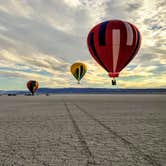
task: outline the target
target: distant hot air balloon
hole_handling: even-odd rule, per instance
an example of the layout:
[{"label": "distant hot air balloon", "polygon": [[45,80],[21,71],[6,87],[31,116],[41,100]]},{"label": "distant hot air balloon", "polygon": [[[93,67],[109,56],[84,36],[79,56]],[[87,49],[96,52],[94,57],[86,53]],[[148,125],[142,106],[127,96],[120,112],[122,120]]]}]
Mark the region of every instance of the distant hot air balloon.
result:
[{"label": "distant hot air balloon", "polygon": [[109,76],[113,78],[112,83],[112,85],[116,85],[116,82],[115,77],[118,77],[121,70],[134,58],[138,51],[140,47],[141,41],[141,36],[139,31],[135,26],[128,22],[117,20],[108,20],[110,21],[103,22],[99,24],[92,28],[88,35],[87,42],[89,50],[93,58],[108,72]]},{"label": "distant hot air balloon", "polygon": [[38,82],[34,80],[31,80],[27,82],[27,87],[32,94],[33,96],[34,94],[38,88],[39,87],[39,83]]},{"label": "distant hot air balloon", "polygon": [[80,81],[83,77],[87,71],[87,66],[85,64],[81,63],[74,63],[71,67],[71,72],[74,77],[78,80],[78,85],[80,82]]}]

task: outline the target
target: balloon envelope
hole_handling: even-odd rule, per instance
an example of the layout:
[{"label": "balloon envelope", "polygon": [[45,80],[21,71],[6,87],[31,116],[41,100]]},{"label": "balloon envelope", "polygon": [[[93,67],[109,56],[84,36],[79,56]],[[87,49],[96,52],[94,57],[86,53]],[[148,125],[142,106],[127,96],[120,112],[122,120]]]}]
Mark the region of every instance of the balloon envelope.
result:
[{"label": "balloon envelope", "polygon": [[137,28],[133,25],[131,23],[119,20],[108,20],[110,21],[103,22],[99,24],[92,28],[88,35],[87,42],[88,47],[90,52],[92,56],[109,74],[109,76],[114,78],[119,76],[120,71],[134,58],[138,51],[140,47],[141,41],[141,37],[140,33]]},{"label": "balloon envelope", "polygon": [[74,63],[71,67],[71,71],[72,75],[78,80],[78,83],[83,77],[87,71],[87,66],[85,64],[81,63]]},{"label": "balloon envelope", "polygon": [[33,95],[35,93],[39,86],[39,83],[38,82],[34,80],[31,80],[27,82],[27,87],[32,94]]}]

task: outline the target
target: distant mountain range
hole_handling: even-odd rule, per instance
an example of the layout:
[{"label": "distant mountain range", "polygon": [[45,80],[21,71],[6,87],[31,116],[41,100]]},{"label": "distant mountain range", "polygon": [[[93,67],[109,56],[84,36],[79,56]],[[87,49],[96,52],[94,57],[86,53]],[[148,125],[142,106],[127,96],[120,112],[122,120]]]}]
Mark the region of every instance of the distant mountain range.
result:
[{"label": "distant mountain range", "polygon": [[[39,94],[166,94],[166,90],[165,88],[161,89],[120,89],[102,88],[39,88],[36,93]],[[30,93],[27,91],[14,91],[16,90],[6,91],[0,90],[0,94],[23,94]]]}]

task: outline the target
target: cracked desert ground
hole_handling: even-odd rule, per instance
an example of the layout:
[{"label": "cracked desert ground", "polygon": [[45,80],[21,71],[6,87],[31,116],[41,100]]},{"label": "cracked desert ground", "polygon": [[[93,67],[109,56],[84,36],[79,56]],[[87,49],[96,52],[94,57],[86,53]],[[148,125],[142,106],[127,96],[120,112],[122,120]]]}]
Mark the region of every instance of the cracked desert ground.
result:
[{"label": "cracked desert ground", "polygon": [[0,166],[92,166],[96,165],[103,166],[166,166],[166,95],[53,95],[49,96],[0,96]]}]

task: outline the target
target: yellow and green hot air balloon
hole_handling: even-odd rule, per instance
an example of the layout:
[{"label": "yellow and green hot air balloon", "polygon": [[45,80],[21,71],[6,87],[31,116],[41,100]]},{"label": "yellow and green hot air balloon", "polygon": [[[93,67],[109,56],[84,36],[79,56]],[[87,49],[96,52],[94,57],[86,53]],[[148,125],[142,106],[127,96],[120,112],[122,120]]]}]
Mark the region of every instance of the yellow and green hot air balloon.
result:
[{"label": "yellow and green hot air balloon", "polygon": [[80,81],[83,77],[87,71],[87,66],[85,64],[81,63],[74,63],[71,67],[71,72],[74,77],[78,80],[78,85],[80,82]]}]

